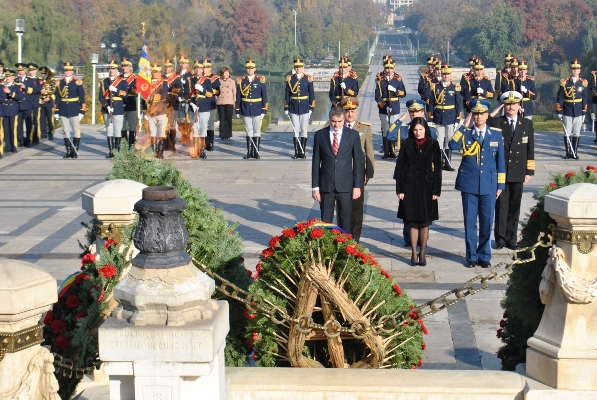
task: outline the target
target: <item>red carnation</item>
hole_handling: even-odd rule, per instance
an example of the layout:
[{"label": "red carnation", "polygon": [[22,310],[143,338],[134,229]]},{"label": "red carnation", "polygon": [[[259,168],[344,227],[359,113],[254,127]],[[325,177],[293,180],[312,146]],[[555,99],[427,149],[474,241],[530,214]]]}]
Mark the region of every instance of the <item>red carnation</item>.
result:
[{"label": "red carnation", "polygon": [[248,308],[247,310],[245,307],[244,314],[247,319],[254,319],[256,316],[256,314],[252,313],[254,314],[249,314]]},{"label": "red carnation", "polygon": [[117,246],[119,244],[114,239],[110,238],[104,243],[104,247],[105,249],[109,249],[113,246]]},{"label": "red carnation", "polygon": [[324,233],[322,229],[320,228],[314,228],[310,233],[310,237],[313,239],[317,239],[324,236]]},{"label": "red carnation", "polygon": [[345,248],[346,253],[353,255],[356,255],[358,251],[357,252],[356,246],[355,244],[351,244]]},{"label": "red carnation", "polygon": [[342,231],[338,229],[334,228],[330,230],[332,231],[330,232],[337,234],[342,234]]},{"label": "red carnation", "polygon": [[75,315],[74,320],[77,321],[82,318],[84,318],[89,315],[88,314],[87,312],[80,312]]},{"label": "red carnation", "polygon": [[253,352],[252,356],[251,356],[254,361],[258,360],[257,359],[257,355],[256,352]]},{"label": "red carnation", "polygon": [[401,296],[403,294],[400,288],[397,284],[394,284],[393,287],[394,291],[396,292],[398,296]]},{"label": "red carnation", "polygon": [[369,261],[368,260],[367,254],[360,252],[361,253],[357,253],[357,258],[358,256],[361,260],[363,264],[365,264]]},{"label": "red carnation", "polygon": [[89,263],[95,263],[96,261],[96,259],[94,255],[90,253],[86,253],[82,258],[82,266],[84,266]]},{"label": "red carnation", "polygon": [[279,236],[275,236],[270,239],[269,244],[270,248],[275,248],[280,241],[281,240]]},{"label": "red carnation", "polygon": [[253,279],[256,281],[260,275],[262,270],[262,264],[260,261],[256,266],[256,273]]},{"label": "red carnation", "polygon": [[71,342],[71,339],[65,336],[61,335],[59,335],[56,339],[54,343],[54,345],[58,348],[62,350],[70,346]]},{"label": "red carnation", "polygon": [[420,368],[423,364],[422,359],[419,359],[418,365]]},{"label": "red carnation", "polygon": [[251,271],[247,269],[246,268],[247,275],[251,278],[253,278],[253,274],[252,271]]},{"label": "red carnation", "polygon": [[414,364],[412,364],[411,367],[411,369],[417,369],[417,366]]},{"label": "red carnation", "polygon": [[539,211],[535,210],[537,211],[533,211],[530,216],[530,220],[531,219],[538,217],[540,215]]},{"label": "red carnation", "polygon": [[428,331],[426,327],[423,325],[421,325],[421,328],[424,335],[428,335]]},{"label": "red carnation", "polygon": [[409,308],[412,309],[414,308],[414,305],[413,304],[409,304]]},{"label": "red carnation", "polygon": [[77,284],[79,284],[83,282],[84,280],[88,280],[89,278],[89,274],[85,273],[79,273],[75,278],[74,282]]},{"label": "red carnation", "polygon": [[290,238],[294,238],[296,235],[296,233],[294,229],[286,229],[282,231],[282,235],[285,237]]},{"label": "red carnation", "polygon": [[50,326],[53,334],[58,334],[65,330],[67,326],[65,322],[59,319],[56,319],[52,321]]},{"label": "red carnation", "polygon": [[550,183],[549,187],[551,188],[555,188],[556,186],[556,184],[554,183]]},{"label": "red carnation", "polygon": [[586,169],[588,171],[590,171],[597,172],[597,167],[591,166],[587,166]]},{"label": "red carnation", "polygon": [[252,337],[254,342],[255,341],[261,341],[261,338],[260,338],[258,333],[257,332],[253,332]]},{"label": "red carnation", "polygon": [[307,228],[307,224],[305,223],[298,223],[296,226],[297,229],[299,233],[304,233],[305,229]]},{"label": "red carnation", "polygon": [[102,276],[105,278],[109,278],[115,275],[116,273],[116,269],[114,266],[110,265],[98,269],[98,276]]},{"label": "red carnation", "polygon": [[418,313],[414,312],[410,312],[412,313],[409,313],[409,316],[414,319],[418,319],[419,317]]},{"label": "red carnation", "polygon": [[307,221],[307,226],[309,227],[313,226],[317,221],[318,223],[318,219],[316,218],[312,218]]},{"label": "red carnation", "polygon": [[352,239],[352,235],[350,234],[345,234],[344,237],[348,239]]},{"label": "red carnation", "polygon": [[72,295],[74,296],[69,296],[66,301],[66,307],[72,309],[78,307],[81,303],[80,297]]},{"label": "red carnation", "polygon": [[251,339],[247,338],[246,341],[246,343],[249,349],[251,350],[255,347],[254,346],[251,341]]},{"label": "red carnation", "polygon": [[421,346],[422,351],[423,350],[426,350],[426,344],[424,341]]},{"label": "red carnation", "polygon": [[570,178],[577,175],[576,174],[575,172],[574,172],[569,172],[566,174],[565,175],[566,178]]},{"label": "red carnation", "polygon": [[505,321],[502,319],[499,324],[501,328],[502,326],[502,329],[505,325]]},{"label": "red carnation", "polygon": [[334,240],[339,243],[345,243],[346,241],[346,239],[340,236],[337,236]]},{"label": "red carnation", "polygon": [[46,314],[43,321],[44,324],[47,325],[51,324],[54,318],[54,315],[52,311],[51,310],[46,313]]},{"label": "red carnation", "polygon": [[391,275],[389,273],[382,269],[380,269],[381,274],[388,279],[391,279]]},{"label": "red carnation", "polygon": [[262,251],[261,256],[265,259],[269,257],[274,255],[274,253],[272,249],[271,248],[267,248]]},{"label": "red carnation", "polygon": [[497,332],[496,336],[498,339],[501,338],[501,333],[502,335],[503,329],[501,328],[497,330]]}]

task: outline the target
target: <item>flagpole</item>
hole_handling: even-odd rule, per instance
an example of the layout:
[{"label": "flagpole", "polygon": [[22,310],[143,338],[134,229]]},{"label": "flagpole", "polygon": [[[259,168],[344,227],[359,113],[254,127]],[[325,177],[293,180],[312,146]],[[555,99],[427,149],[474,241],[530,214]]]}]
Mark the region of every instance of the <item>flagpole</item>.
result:
[{"label": "flagpole", "polygon": [[[140,121],[142,117],[141,106],[141,96],[137,91],[137,106],[138,118]],[[143,22],[141,23],[142,27],[142,35],[143,43],[145,43],[145,35],[146,31],[145,26],[145,22]]]}]

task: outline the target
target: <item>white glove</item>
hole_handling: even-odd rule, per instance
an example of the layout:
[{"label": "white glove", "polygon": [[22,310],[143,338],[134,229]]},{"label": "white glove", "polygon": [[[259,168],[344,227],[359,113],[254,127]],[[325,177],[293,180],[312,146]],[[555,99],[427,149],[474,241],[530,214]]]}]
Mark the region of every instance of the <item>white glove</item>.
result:
[{"label": "white glove", "polygon": [[178,97],[179,102],[182,102],[180,103],[184,102],[184,99],[182,97]]},{"label": "white glove", "polygon": [[56,113],[55,115],[54,113],[54,117],[57,121],[59,118],[59,114]]},{"label": "white glove", "polygon": [[195,84],[195,89],[200,90],[198,91],[203,91],[204,89],[204,87],[200,84],[196,83],[198,84]]},{"label": "white glove", "polygon": [[397,90],[394,86],[390,85],[388,85],[388,91],[394,92],[398,91]]},{"label": "white glove", "polygon": [[107,109],[109,114],[112,114],[114,110],[113,109],[112,107],[108,106]]},{"label": "white glove", "polygon": [[346,89],[346,85],[344,81],[343,83],[342,81],[341,86],[342,89]]},{"label": "white glove", "polygon": [[81,121],[81,120],[84,116],[84,114],[79,114],[78,116],[78,120]]},{"label": "white glove", "polygon": [[454,123],[454,129],[455,131],[460,124],[458,121]]},{"label": "white glove", "polygon": [[198,108],[197,105],[193,104],[195,103],[190,103],[190,105],[194,112],[197,112]]},{"label": "white glove", "polygon": [[481,88],[477,88],[477,93],[479,94],[483,94],[484,92],[485,91]]},{"label": "white glove", "polygon": [[284,113],[287,115],[289,115],[289,110],[285,110]]},{"label": "white glove", "polygon": [[558,117],[561,121],[563,119],[563,115],[562,114],[558,114]]},{"label": "white glove", "polygon": [[595,118],[595,113],[591,113],[591,118],[594,122]]},{"label": "white glove", "polygon": [[308,115],[309,113],[309,118],[310,118],[312,114],[312,110],[309,110]]},{"label": "white glove", "polygon": [[390,107],[386,107],[386,111],[389,113],[393,112],[392,111],[392,108]]},{"label": "white glove", "polygon": [[524,93],[528,92],[527,91],[526,87],[524,86],[526,85],[521,85],[521,91]]},{"label": "white glove", "polygon": [[115,86],[111,85],[110,84],[109,89],[110,91],[114,93],[117,92],[117,88]]},{"label": "white glove", "polygon": [[240,114],[236,114],[236,118],[240,118]]}]

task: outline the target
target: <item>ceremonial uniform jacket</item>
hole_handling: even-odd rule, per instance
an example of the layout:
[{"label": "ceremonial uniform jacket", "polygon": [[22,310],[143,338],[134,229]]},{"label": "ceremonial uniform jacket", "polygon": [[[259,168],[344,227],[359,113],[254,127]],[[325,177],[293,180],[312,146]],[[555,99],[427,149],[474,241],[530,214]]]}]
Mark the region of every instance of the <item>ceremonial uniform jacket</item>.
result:
[{"label": "ceremonial uniform jacket", "polygon": [[84,114],[86,110],[84,89],[82,80],[71,77],[70,81],[67,84],[66,78],[62,79],[57,82],[55,112],[58,112],[60,116],[69,118],[77,116],[80,114]]},{"label": "ceremonial uniform jacket", "polygon": [[463,104],[460,92],[461,88],[460,86],[450,82],[445,88],[442,83],[432,84],[430,91],[428,116],[428,120],[438,125],[450,125],[459,121],[462,117],[461,113]]},{"label": "ceremonial uniform jacket", "polygon": [[162,77],[154,82],[152,79],[151,89],[149,97],[145,102],[145,107],[147,115],[155,117],[157,116],[166,114],[168,106],[167,102],[169,95],[169,87],[167,81]]},{"label": "ceremonial uniform jacket", "polygon": [[426,100],[427,99],[427,95],[428,79],[432,77],[434,75],[430,72],[429,71],[421,73],[421,74],[418,85],[418,92],[422,100]]},{"label": "ceremonial uniform jacket", "polygon": [[185,70],[185,72],[178,75],[180,79],[181,86],[181,90],[179,92],[178,97],[181,97],[186,104],[190,98],[190,93],[194,87],[191,84],[191,79],[195,76],[190,70]]},{"label": "ceremonial uniform jacket", "polygon": [[[386,139],[389,141],[398,143],[397,150],[399,150],[403,141],[408,138],[408,132],[410,128],[410,123],[403,125],[402,121],[398,119],[392,124],[390,126],[386,135]],[[433,126],[429,125],[430,132],[433,139],[437,140],[437,129]]]},{"label": "ceremonial uniform jacket", "polygon": [[[337,70],[331,80],[329,92],[329,96],[332,106],[337,106],[340,102],[343,96],[350,96],[357,97],[359,92],[359,87],[358,78],[357,74],[353,71],[349,72],[346,77],[342,77],[340,73]],[[342,83],[345,83],[346,88],[344,90],[341,86]]]},{"label": "ceremonial uniform jacket", "polygon": [[[209,77],[203,76],[198,77],[194,75],[191,80],[191,84],[190,101],[194,104],[198,106],[198,113],[209,112],[211,109],[211,105],[213,97],[212,86],[211,81]],[[203,90],[195,89],[195,84],[199,84],[203,86]]]},{"label": "ceremonial uniform jacket", "polygon": [[258,116],[267,112],[268,110],[267,89],[265,83],[267,79],[263,76],[254,75],[252,82],[249,82],[248,77],[238,78],[237,81],[236,113],[245,116]]},{"label": "ceremonial uniform jacket", "polygon": [[[406,96],[405,87],[401,77],[398,73],[394,73],[391,77],[383,76],[376,79],[375,100],[378,106],[379,114],[387,115],[387,107],[392,107],[391,115],[399,114],[400,110],[400,99]],[[394,92],[388,92],[388,87],[389,85],[393,86],[397,90]],[[391,98],[389,94],[389,93],[391,93]]]},{"label": "ceremonial uniform jacket", "polygon": [[[108,115],[108,107],[112,107],[113,109],[112,115],[123,115],[125,110],[124,106],[128,94],[129,86],[126,81],[121,75],[112,80],[110,76],[101,81],[99,95],[99,100],[102,106],[102,112]],[[116,92],[112,92],[108,89],[112,84],[117,90]]]},{"label": "ceremonial uniform jacket", "polygon": [[572,79],[573,78],[561,79],[557,95],[557,99],[555,107],[556,113],[571,117],[578,117],[586,114],[588,106],[588,81],[579,77],[575,83]]},{"label": "ceremonial uniform jacket", "polygon": [[29,110],[35,108],[40,108],[39,99],[40,91],[42,90],[44,85],[42,80],[38,78],[33,78],[26,76],[22,78],[19,76],[15,78],[15,83],[22,83],[27,87],[22,90],[24,95],[24,100],[20,102],[19,106],[20,110]]},{"label": "ceremonial uniform jacket", "polygon": [[168,90],[168,94],[166,102],[168,107],[178,111],[179,102],[178,98],[181,94],[182,88],[182,83],[181,79],[179,75],[175,73],[172,73],[168,76],[164,76],[163,78],[167,86]]},{"label": "ceremonial uniform jacket", "polygon": [[136,94],[137,96],[136,87],[136,76],[133,74],[131,74],[127,77],[121,74],[121,76],[127,85],[127,94],[126,99],[124,103],[124,112],[134,111],[138,110],[137,109],[137,103]]},{"label": "ceremonial uniform jacket", "polygon": [[311,75],[305,74],[299,79],[297,74],[291,74],[286,77],[284,104],[284,111],[288,110],[290,113],[300,115],[305,114],[314,109],[315,105],[315,99],[313,83],[313,79]]},{"label": "ceremonial uniform jacket", "polygon": [[218,96],[220,92],[220,83],[219,76],[215,74],[211,74],[206,77],[210,80],[211,88],[211,90],[213,95],[211,99],[211,108],[212,110],[217,108],[216,100],[216,96]]},{"label": "ceremonial uniform jacket", "polygon": [[496,93],[498,97],[504,92],[502,89],[504,82],[504,80],[507,80],[509,75],[508,71],[505,67],[496,71],[496,77],[494,86],[495,90]]},{"label": "ceremonial uniform jacket", "polygon": [[506,182],[524,182],[526,175],[534,175],[535,166],[534,151],[534,130],[532,121],[518,116],[516,124],[515,131],[513,132],[506,116],[489,118],[488,123],[492,128],[501,130],[502,134],[504,148],[506,171]]},{"label": "ceremonial uniform jacket", "polygon": [[2,91],[4,98],[2,101],[2,117],[13,117],[18,115],[19,109],[19,103],[23,101],[25,97],[19,85],[15,83],[8,87],[10,89],[10,93],[7,94]]},{"label": "ceremonial uniform jacket", "polygon": [[435,74],[428,76],[424,86],[423,87],[424,96],[422,99],[428,104],[429,104],[429,100],[431,96],[431,87],[432,85],[436,85],[441,82],[440,81],[438,77]]},{"label": "ceremonial uniform jacket", "polygon": [[[517,80],[517,91],[523,95],[523,116],[530,116],[534,115],[534,106],[533,102],[537,97],[537,91],[534,79],[528,76],[523,80],[519,77]],[[525,86],[526,92],[522,93],[522,88],[523,84]]]},{"label": "ceremonial uniform jacket", "polygon": [[458,150],[462,153],[462,159],[456,180],[455,189],[467,193],[481,195],[496,194],[497,189],[505,189],[505,175],[506,171],[504,159],[504,149],[501,130],[491,129],[487,123],[483,143],[479,143],[479,138],[474,129],[459,128],[452,137],[449,143],[449,149]]},{"label": "ceremonial uniform jacket", "polygon": [[597,71],[592,71],[589,80],[589,90],[590,88],[592,94],[592,98],[591,103],[593,104],[597,104]]},{"label": "ceremonial uniform jacket", "polygon": [[372,135],[371,124],[363,122],[357,122],[353,125],[352,129],[356,130],[359,134],[361,144],[361,148],[363,152],[362,165],[363,170],[365,179],[369,179],[373,178],[374,172],[374,150],[372,140]]},{"label": "ceremonial uniform jacket", "polygon": [[502,83],[500,89],[496,89],[496,93],[498,97],[503,93],[507,92],[508,91],[516,91],[520,92],[520,86],[518,82],[517,82],[519,77],[514,75],[508,74],[503,77],[501,81]]},{"label": "ceremonial uniform jacket", "polygon": [[[467,81],[467,83],[463,89],[464,91],[463,100],[464,98],[464,106],[468,113],[470,111],[471,106],[474,102],[474,100],[481,99],[491,99],[495,97],[495,92],[492,84],[488,76],[484,75],[481,79],[472,78]],[[483,89],[483,93],[480,96],[477,92],[478,87],[479,88]]]},{"label": "ceremonial uniform jacket", "polygon": [[473,79],[474,74],[470,73],[472,72],[463,73],[460,81],[461,92],[461,95],[464,101],[465,98],[464,93],[465,88],[468,88],[470,79]]}]

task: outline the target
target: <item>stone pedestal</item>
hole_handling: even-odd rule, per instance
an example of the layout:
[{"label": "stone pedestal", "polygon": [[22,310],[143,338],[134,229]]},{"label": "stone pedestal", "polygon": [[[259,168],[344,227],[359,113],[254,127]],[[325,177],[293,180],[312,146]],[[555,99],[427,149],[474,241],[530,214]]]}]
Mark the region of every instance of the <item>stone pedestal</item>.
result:
[{"label": "stone pedestal", "polygon": [[33,400],[50,399],[58,399],[57,392],[58,384],[54,376],[53,357],[46,348],[40,347],[43,337],[40,322],[41,317],[57,300],[57,288],[56,281],[52,276],[29,263],[15,260],[0,260],[0,399],[19,397]]},{"label": "stone pedestal", "polygon": [[[597,277],[597,240],[597,185],[583,183],[568,186],[550,193],[545,199],[545,210],[557,221],[556,246],[562,250],[553,249],[551,263],[556,263],[560,267],[543,273],[545,279],[542,283],[542,297],[546,306],[539,327],[528,343],[526,372],[528,377],[555,389],[574,391],[595,391],[592,398],[597,398],[597,305],[590,284],[595,282]],[[529,396],[533,396],[533,391],[529,390]]]},{"label": "stone pedestal", "polygon": [[115,286],[114,297],[120,304],[99,330],[99,356],[105,363],[104,372],[110,376],[110,400],[173,400],[186,399],[227,400],[228,392],[224,371],[224,349],[226,336],[229,330],[228,302],[211,300],[215,287],[214,281],[195,267],[184,250],[188,240],[188,234],[182,218],[182,212],[186,205],[173,188],[151,187],[143,190],[143,199],[134,205],[141,218],[134,238],[135,246],[141,251],[132,261],[132,267],[123,280]]}]

